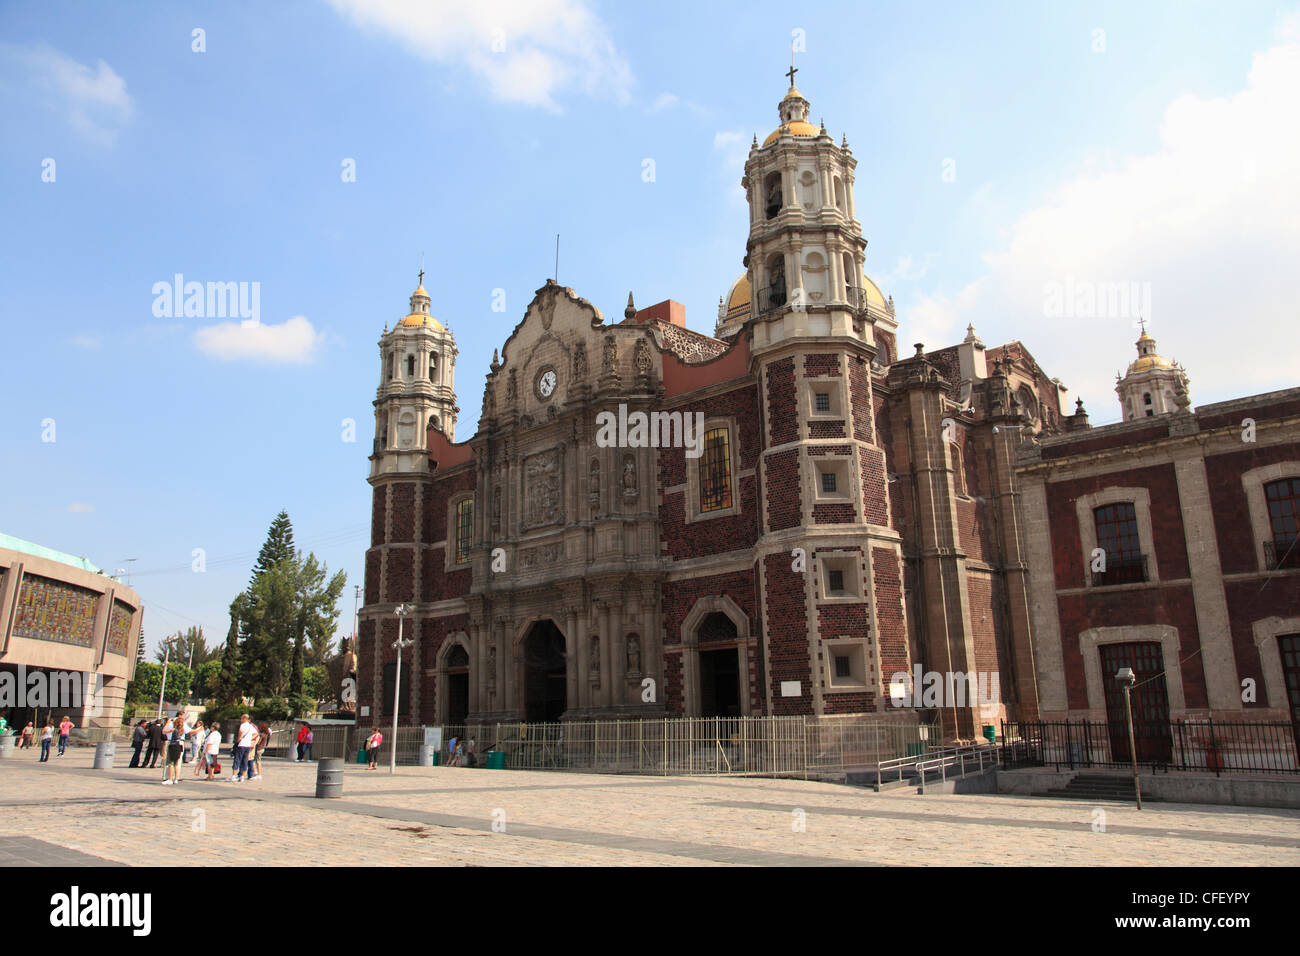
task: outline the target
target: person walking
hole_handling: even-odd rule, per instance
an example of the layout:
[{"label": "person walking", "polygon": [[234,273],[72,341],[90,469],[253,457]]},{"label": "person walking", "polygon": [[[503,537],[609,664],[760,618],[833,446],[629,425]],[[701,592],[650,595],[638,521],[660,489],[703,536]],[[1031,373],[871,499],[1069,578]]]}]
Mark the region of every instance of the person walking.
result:
[{"label": "person walking", "polygon": [[212,722],[203,745],[204,749],[204,762],[207,774],[206,780],[211,781],[219,770],[219,752],[222,739],[217,722]]},{"label": "person walking", "polygon": [[205,739],[204,725],[202,719],[197,719],[191,729],[187,743],[190,754],[190,760],[196,764],[195,774],[200,773],[198,765],[203,749],[202,745]]},{"label": "person walking", "polygon": [[458,750],[459,738],[453,735],[448,742],[448,754],[447,767],[458,766]]},{"label": "person walking", "polygon": [[253,775],[250,779],[261,779],[261,759],[270,741],[272,733],[267,722],[262,720],[257,726],[258,737],[253,752]]},{"label": "person walking", "polygon": [[172,723],[167,745],[164,785],[174,785],[180,783],[179,771],[185,749],[185,732],[183,719],[179,713]]},{"label": "person walking", "polygon": [[368,769],[372,770],[377,769],[378,754],[383,741],[383,734],[375,727],[367,742]]},{"label": "person walking", "polygon": [[147,769],[155,768],[159,756],[163,748],[163,722],[160,718],[155,720],[148,726],[149,742],[145,760],[141,766]]},{"label": "person walking", "polygon": [[306,729],[305,750],[304,748],[305,758],[309,763],[312,759],[312,746],[314,737],[314,733],[309,724]]},{"label": "person walking", "polygon": [[301,762],[303,758],[307,738],[309,731],[308,726],[304,721],[301,725],[296,738],[296,761]]},{"label": "person walking", "polygon": [[145,720],[140,720],[135,726],[133,730],[131,743],[133,750],[133,754],[128,766],[128,768],[139,768],[141,761],[141,751],[148,737],[147,726]]},{"label": "person walking", "polygon": [[257,736],[257,728],[249,721],[249,715],[245,713],[241,717],[241,722],[238,729],[232,764],[232,782],[242,783],[247,775],[251,776],[252,766],[250,759],[250,754],[256,742]]},{"label": "person walking", "polygon": [[31,749],[33,745],[34,727],[33,723],[29,721],[24,727],[21,734],[21,749]]},{"label": "person walking", "polygon": [[48,721],[43,729],[41,739],[41,751],[40,762],[48,762],[50,751],[55,732],[52,717],[46,720]]},{"label": "person walking", "polygon": [[64,756],[70,733],[74,726],[66,714],[59,725],[59,737],[58,756]]}]

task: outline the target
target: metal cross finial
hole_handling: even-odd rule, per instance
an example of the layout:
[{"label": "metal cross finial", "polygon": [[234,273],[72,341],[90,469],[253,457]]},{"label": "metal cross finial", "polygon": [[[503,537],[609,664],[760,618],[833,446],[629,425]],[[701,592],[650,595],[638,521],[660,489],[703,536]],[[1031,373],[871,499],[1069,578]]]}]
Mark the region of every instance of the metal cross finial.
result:
[{"label": "metal cross finial", "polygon": [[1145,321],[1144,317],[1140,316],[1139,321],[1142,333],[1145,334],[1146,332],[1145,325]]},{"label": "metal cross finial", "polygon": [[423,286],[422,285],[422,281],[424,273],[424,255],[422,251],[421,256],[421,267],[419,273],[419,285]]},{"label": "metal cross finial", "polygon": [[790,70],[785,74],[790,80],[790,86],[792,90],[794,87],[794,74],[797,73],[797,69],[794,65],[794,55],[792,49],[792,62]]}]

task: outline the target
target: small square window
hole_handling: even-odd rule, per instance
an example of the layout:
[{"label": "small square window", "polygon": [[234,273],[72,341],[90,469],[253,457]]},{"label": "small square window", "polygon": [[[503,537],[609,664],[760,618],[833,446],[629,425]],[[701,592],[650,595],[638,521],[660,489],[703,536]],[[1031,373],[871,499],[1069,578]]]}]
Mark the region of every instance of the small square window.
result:
[{"label": "small square window", "polygon": [[829,591],[833,594],[838,594],[843,593],[844,589],[843,582],[843,570],[829,570]]},{"label": "small square window", "polygon": [[821,476],[822,493],[832,493],[836,492],[836,475],[832,472],[824,472]]},{"label": "small square window", "polygon": [[853,676],[851,658],[847,655],[835,655],[835,676],[838,678],[849,678]]},{"label": "small square window", "polygon": [[829,412],[831,409],[830,397],[829,393],[816,393],[815,398],[815,407],[817,412]]}]

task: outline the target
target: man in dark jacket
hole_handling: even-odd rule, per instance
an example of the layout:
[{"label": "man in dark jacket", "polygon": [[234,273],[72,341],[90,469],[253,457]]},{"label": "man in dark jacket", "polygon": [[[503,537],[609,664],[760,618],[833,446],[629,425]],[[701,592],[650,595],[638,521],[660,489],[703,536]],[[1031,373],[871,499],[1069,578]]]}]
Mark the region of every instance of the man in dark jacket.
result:
[{"label": "man in dark jacket", "polygon": [[164,746],[163,721],[159,719],[154,721],[148,730],[150,734],[148,751],[143,766],[150,769],[154,768]]},{"label": "man in dark jacket", "polygon": [[147,738],[146,723],[144,720],[140,720],[135,727],[132,736],[132,741],[133,755],[129,764],[129,768],[139,768],[141,760],[141,751],[144,743]]}]

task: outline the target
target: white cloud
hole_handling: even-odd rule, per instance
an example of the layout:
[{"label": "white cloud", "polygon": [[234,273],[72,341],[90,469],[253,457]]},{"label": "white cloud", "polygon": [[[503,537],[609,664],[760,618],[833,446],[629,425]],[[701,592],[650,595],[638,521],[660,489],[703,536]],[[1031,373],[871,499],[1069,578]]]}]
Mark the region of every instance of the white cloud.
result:
[{"label": "white cloud", "polygon": [[459,0],[327,0],[340,13],[362,28],[387,34],[416,55],[444,64],[465,67],[485,82],[492,96],[499,100],[539,106],[558,111],[557,95],[569,89],[626,103],[633,80],[629,64],[615,47],[607,27],[585,0],[479,0],[470,4]]},{"label": "white cloud", "polygon": [[78,347],[90,350],[96,350],[100,348],[101,342],[98,337],[82,335],[71,337],[70,342]]},{"label": "white cloud", "polygon": [[99,58],[93,66],[88,66],[45,44],[28,47],[0,44],[0,57],[19,70],[18,82],[28,87],[51,108],[65,113],[70,124],[88,138],[104,144],[111,144],[120,128],[130,119],[134,104],[126,89],[125,80],[106,62]]},{"label": "white cloud", "polygon": [[279,325],[227,322],[201,328],[194,333],[194,342],[201,351],[213,357],[225,360],[249,360],[268,363],[291,364],[304,364],[312,361],[325,338],[324,333],[318,333],[304,316],[296,316]]},{"label": "white cloud", "polygon": [[657,97],[649,108],[649,112],[658,112],[670,108],[678,103],[679,99],[676,95],[669,92],[663,92]]},{"label": "white cloud", "polygon": [[933,349],[959,340],[970,321],[989,345],[1018,337],[1051,375],[1059,375],[1086,403],[1095,422],[1118,419],[1112,380],[1135,356],[1136,316],[1073,319],[1051,318],[1044,303],[1048,283],[1136,283],[1150,290],[1149,328],[1163,354],[1187,366],[1195,404],[1296,384],[1300,336],[1296,315],[1295,263],[1300,260],[1300,183],[1294,160],[1300,153],[1300,124],[1295,123],[1296,91],[1300,89],[1300,43],[1287,43],[1255,55],[1245,88],[1231,96],[1210,99],[1184,94],[1167,105],[1160,127],[1160,147],[1150,154],[1090,166],[1061,184],[1044,205],[1024,212],[1010,227],[1004,247],[985,256],[988,272],[955,295],[926,294],[901,314],[905,334]]},{"label": "white cloud", "polygon": [[67,505],[67,511],[74,513],[90,513],[94,511],[94,506],[87,503],[75,502]]}]

